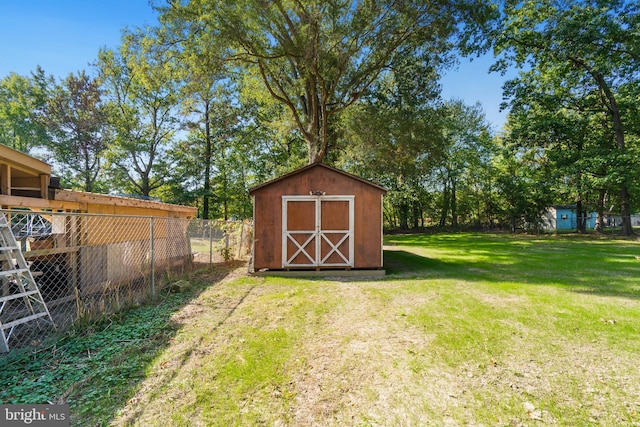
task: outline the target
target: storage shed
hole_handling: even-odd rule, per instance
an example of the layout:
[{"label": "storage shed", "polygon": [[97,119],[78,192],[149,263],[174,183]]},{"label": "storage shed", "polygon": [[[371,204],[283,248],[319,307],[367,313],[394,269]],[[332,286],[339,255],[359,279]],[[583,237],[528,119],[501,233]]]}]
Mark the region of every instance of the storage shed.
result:
[{"label": "storage shed", "polygon": [[262,272],[270,270],[381,270],[383,266],[382,234],[382,197],[386,193],[385,189],[359,177],[320,163],[315,163],[296,170],[288,174],[250,189],[254,202],[254,241],[252,262],[254,272]]},{"label": "storage shed", "polygon": [[[577,228],[578,221],[576,204],[572,204],[570,205],[557,205],[547,208],[542,215],[542,220],[543,228],[547,230],[569,230]],[[585,212],[585,221],[587,229],[594,229],[597,215],[595,211]]]}]

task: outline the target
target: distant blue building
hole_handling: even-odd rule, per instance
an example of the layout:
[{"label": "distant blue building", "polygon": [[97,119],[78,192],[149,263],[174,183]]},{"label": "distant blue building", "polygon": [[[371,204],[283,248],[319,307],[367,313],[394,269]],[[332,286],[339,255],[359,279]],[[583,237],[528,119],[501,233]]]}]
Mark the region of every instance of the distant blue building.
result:
[{"label": "distant blue building", "polygon": [[[576,204],[571,205],[558,205],[550,207],[543,213],[543,228],[549,230],[573,230],[577,229],[577,221]],[[596,212],[587,212],[586,225],[586,229],[594,229],[596,220]]]}]

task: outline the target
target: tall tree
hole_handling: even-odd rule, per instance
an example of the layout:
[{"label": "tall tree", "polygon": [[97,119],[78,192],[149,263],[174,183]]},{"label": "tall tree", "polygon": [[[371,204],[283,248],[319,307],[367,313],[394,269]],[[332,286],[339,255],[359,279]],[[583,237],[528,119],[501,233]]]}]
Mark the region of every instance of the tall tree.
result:
[{"label": "tall tree", "polygon": [[119,52],[104,50],[99,52],[98,65],[103,86],[110,99],[111,108],[109,113],[114,123],[116,134],[114,142],[109,149],[110,170],[116,186],[124,191],[147,197],[164,184],[169,168],[166,157],[166,151],[179,127],[176,111],[179,103],[178,96],[180,92],[178,85],[177,59],[156,42],[158,29],[139,30],[124,33]]},{"label": "tall tree", "polygon": [[[235,93],[219,85],[205,97],[198,97],[193,100],[196,104],[190,104],[194,109],[190,111],[197,121],[191,121],[187,123],[189,131],[187,139],[177,144],[170,153],[175,165],[193,178],[192,189],[196,199],[202,200],[202,218],[208,219],[217,217],[218,213],[224,216],[229,216],[225,201],[230,197],[226,190],[227,184],[226,173],[227,169],[226,154],[235,149],[234,143],[246,128],[251,126],[244,121],[240,105],[233,99]],[[213,201],[219,202],[222,206],[216,211]]]},{"label": "tall tree", "polygon": [[165,199],[197,205],[204,218],[205,182],[206,174],[210,173],[209,196],[209,218],[246,218],[251,216],[252,212],[247,190],[252,186],[304,164],[304,144],[282,112],[282,107],[255,87],[260,85],[251,75],[244,73],[237,79],[221,81],[216,87],[208,107],[210,114],[208,119],[211,153],[209,173],[206,167],[207,160],[206,127],[202,119],[203,105],[200,98],[196,98],[188,118],[186,139],[179,140],[169,152],[172,163],[172,173],[170,177],[169,188],[163,189]]},{"label": "tall tree", "polygon": [[196,191],[202,200],[202,218],[209,219],[213,195],[212,188],[214,153],[216,149],[212,127],[217,107],[228,101],[222,94],[228,93],[233,85],[230,71],[223,58],[225,50],[215,39],[214,35],[209,33],[201,33],[199,37],[189,37],[192,27],[191,23],[173,18],[174,9],[166,9],[165,14],[161,16],[163,31],[159,31],[156,43],[167,50],[180,64],[177,70],[181,85],[181,101],[182,113],[185,117],[186,125],[190,133],[189,140],[190,150],[182,152],[197,163],[200,171],[196,174],[202,187]]},{"label": "tall tree", "polygon": [[640,45],[640,3],[621,0],[528,0],[518,1],[506,0],[504,4],[502,21],[493,31],[496,53],[505,55],[495,68],[499,69],[511,64],[529,68],[520,75],[519,82],[530,91],[553,91],[558,89],[565,93],[570,92],[573,99],[596,94],[593,114],[606,113],[608,125],[613,130],[615,147],[618,154],[615,167],[618,175],[620,210],[622,218],[622,234],[629,235],[633,233],[630,218],[632,208],[629,187],[632,183],[631,177],[623,172],[630,169],[628,147],[629,106],[621,103],[620,94],[623,87],[636,87],[640,72],[640,56],[636,47]]},{"label": "tall tree", "polygon": [[96,183],[104,162],[104,152],[108,144],[109,134],[106,111],[102,102],[102,95],[98,82],[86,74],[84,70],[75,75],[70,74],[48,101],[43,111],[43,119],[52,138],[52,142],[48,147],[53,155],[53,162],[71,185],[84,191],[91,192],[97,190]]},{"label": "tall tree", "polygon": [[544,91],[532,90],[530,85],[518,81],[507,84],[507,93],[517,93],[509,117],[509,138],[510,143],[524,150],[538,150],[545,156],[545,160],[555,171],[546,185],[552,185],[556,190],[558,204],[565,204],[570,200],[575,201],[577,218],[576,231],[585,233],[588,204],[594,191],[603,190],[608,191],[608,186],[603,187],[605,174],[616,146],[611,144],[611,133],[602,128],[602,116],[594,115],[592,106],[594,97],[582,94],[577,98],[573,96],[572,90],[562,87],[548,93]]},{"label": "tall tree", "polygon": [[425,189],[425,176],[429,175],[442,152],[441,117],[437,112],[437,103],[439,99],[439,89],[435,64],[417,56],[395,54],[389,71],[372,86],[366,95],[349,110],[345,111],[341,130],[343,143],[340,147],[340,159],[337,163],[343,168],[385,186],[389,191],[386,201],[387,218],[390,226],[404,229],[421,226],[427,195]]},{"label": "tall tree", "polygon": [[554,199],[550,177],[550,167],[543,152],[536,148],[523,148],[508,138],[499,142],[499,153],[494,159],[495,178],[501,201],[500,206],[501,215],[508,224],[512,232],[524,226],[523,222],[537,226],[541,224],[543,212],[550,206]]},{"label": "tall tree", "polygon": [[192,0],[184,4],[174,2],[164,11],[175,19],[191,22],[191,37],[199,37],[203,34],[213,33],[233,50],[233,58],[246,66],[255,68],[269,94],[284,105],[291,114],[307,145],[309,163],[321,162],[336,142],[332,131],[336,117],[347,107],[355,102],[389,65],[394,53],[405,48],[435,56],[448,54],[450,38],[468,16],[482,17],[486,9],[481,2],[463,0],[426,2],[418,1],[345,1],[341,2],[314,0],[295,1],[279,0],[268,2],[260,0]]},{"label": "tall tree", "polygon": [[15,149],[28,153],[35,147],[42,147],[48,143],[48,136],[45,125],[38,118],[38,112],[43,109],[46,104],[50,91],[54,85],[53,78],[46,76],[42,68],[38,67],[36,71],[29,77],[21,76],[15,73],[11,73],[0,81],[0,142]]},{"label": "tall tree", "polygon": [[451,226],[457,227],[459,218],[458,201],[458,193],[461,189],[460,186],[470,185],[474,182],[466,179],[478,170],[489,166],[492,156],[491,150],[493,145],[490,131],[480,104],[468,106],[458,99],[446,102],[441,111],[444,117],[442,129],[443,135],[442,139],[443,143],[441,159],[435,171],[439,178],[439,183],[442,189],[442,204],[440,225],[444,227],[450,211]]}]

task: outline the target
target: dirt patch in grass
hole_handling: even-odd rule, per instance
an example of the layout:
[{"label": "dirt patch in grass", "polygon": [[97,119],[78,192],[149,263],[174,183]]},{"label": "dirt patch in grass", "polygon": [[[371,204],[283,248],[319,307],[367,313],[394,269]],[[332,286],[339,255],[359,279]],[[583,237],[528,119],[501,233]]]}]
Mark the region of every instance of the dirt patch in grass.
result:
[{"label": "dirt patch in grass", "polygon": [[[640,377],[639,354],[611,343],[606,330],[599,339],[589,339],[592,335],[576,317],[575,330],[565,333],[546,323],[559,308],[544,309],[536,299],[539,293],[549,292],[549,298],[567,298],[572,295],[556,295],[557,289],[551,288],[524,295],[515,295],[489,286],[457,281],[437,284],[431,280],[422,283],[389,281],[341,283],[331,291],[342,303],[324,318],[324,324],[308,337],[303,346],[306,362],[293,380],[296,397],[291,407],[293,425],[530,425],[590,423],[605,425],[640,425],[640,386],[632,379]],[[433,323],[415,320],[416,313],[427,310]],[[448,303],[452,298],[460,312],[460,323]],[[455,334],[462,336],[463,345],[447,339]],[[589,297],[597,307],[609,301]],[[638,301],[627,301],[626,306],[638,307]],[[577,306],[584,304],[583,297],[577,297]],[[508,317],[509,310],[523,315]],[[448,323],[438,319],[454,316]],[[620,325],[613,322],[606,323],[612,328]]]},{"label": "dirt patch in grass", "polygon": [[417,385],[418,378],[411,368],[411,356],[428,348],[429,336],[393,317],[401,316],[381,305],[376,298],[364,292],[362,287],[376,286],[372,283],[338,283],[333,291],[333,296],[343,302],[338,307],[323,319],[323,323],[307,336],[300,355],[307,361],[293,379],[294,389],[296,396],[291,408],[294,425],[351,425],[365,423],[396,425],[409,425],[421,420],[416,409],[406,405],[418,391],[425,399],[435,391],[432,382],[426,387]]}]

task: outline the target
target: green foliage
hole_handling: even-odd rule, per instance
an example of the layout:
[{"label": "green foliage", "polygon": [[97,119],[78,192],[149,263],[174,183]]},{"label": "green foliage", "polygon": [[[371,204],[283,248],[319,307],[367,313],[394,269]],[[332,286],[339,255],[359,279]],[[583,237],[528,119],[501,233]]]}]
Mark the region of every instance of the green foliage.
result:
[{"label": "green foliage", "polygon": [[525,228],[539,229],[543,211],[555,202],[550,176],[553,172],[545,158],[540,156],[540,152],[535,149],[521,149],[507,141],[502,141],[499,154],[493,159],[493,166],[496,187],[501,197],[496,209],[499,218],[506,220],[512,232]]},{"label": "green foliage", "polygon": [[[436,106],[438,89],[435,85],[436,75],[432,64],[415,58],[397,55],[391,72],[372,87],[368,95],[344,114],[341,131],[343,152],[336,162],[339,166],[383,186],[389,190],[385,203],[385,220],[389,227],[409,228],[409,218],[414,228],[419,225],[424,203],[427,198],[424,186],[424,176],[429,174],[440,155],[442,141],[440,133],[441,122]],[[414,85],[415,80],[428,83],[429,87]]]},{"label": "green foliage", "polygon": [[[163,20],[168,31],[164,34],[168,40],[156,40],[157,44],[170,46],[173,55],[181,65],[178,71],[182,91],[181,106],[186,119],[189,131],[188,148],[170,154],[178,168],[187,168],[187,175],[175,174],[171,179],[178,184],[178,188],[184,187],[184,179],[192,179],[196,181],[188,191],[195,200],[202,199],[202,218],[207,219],[211,218],[211,203],[215,198],[212,181],[215,175],[214,168],[226,167],[216,161],[215,153],[222,152],[228,140],[234,137],[237,132],[238,112],[237,106],[231,99],[235,89],[234,78],[230,69],[226,66],[222,56],[224,49],[208,34],[203,34],[199,37],[189,37],[189,33],[181,21],[172,20],[165,15]],[[225,207],[225,219],[227,214]]]},{"label": "green foliage", "polygon": [[125,32],[119,51],[103,50],[99,52],[98,65],[101,79],[109,101],[109,115],[115,128],[116,136],[108,151],[108,167],[114,188],[129,194],[148,196],[163,185],[170,170],[166,157],[166,152],[177,130],[178,119],[175,113],[179,102],[178,95],[176,63],[172,57],[154,41],[161,36],[161,30]]},{"label": "green foliage", "polygon": [[409,65],[403,59],[398,74],[390,74],[364,102],[358,104],[345,117],[344,128],[345,148],[338,165],[382,185],[389,190],[385,200],[385,223],[388,228],[413,229],[436,223],[442,226],[472,225],[476,227],[498,221],[495,205],[495,180],[491,168],[495,150],[495,144],[480,105],[468,106],[459,101],[451,101],[438,106],[437,87],[433,86],[429,96],[410,83],[419,76],[429,72],[432,77],[436,71],[419,62]]},{"label": "green foliage", "polygon": [[61,86],[57,86],[47,101],[40,119],[47,127],[52,142],[45,147],[52,153],[52,162],[56,171],[61,174],[67,184],[76,189],[89,192],[96,192],[100,189],[98,181],[104,165],[104,153],[110,141],[110,129],[107,118],[107,111],[102,102],[102,95],[98,82],[87,75],[84,70],[75,75],[71,74],[66,78]]},{"label": "green foliage", "polygon": [[[624,155],[629,149],[629,136],[637,119],[638,79],[640,75],[640,61],[635,48],[640,42],[640,9],[637,2],[584,0],[574,0],[566,2],[542,1],[506,2],[502,19],[491,33],[496,53],[503,56],[494,68],[499,71],[511,63],[524,68],[519,77],[505,84],[505,93],[510,98],[512,109],[511,121],[515,124],[514,129],[527,128],[526,136],[529,144],[541,147],[559,157],[558,165],[564,176],[571,176],[579,204],[584,199],[586,190],[600,190],[602,195],[608,192],[620,207],[624,234],[632,234],[630,215],[632,209],[629,188],[637,185],[626,161],[621,163],[611,162],[614,152]],[[577,161],[588,158],[597,160],[591,164],[602,164],[596,171],[585,168],[587,164]],[[615,191],[607,185],[612,182],[603,177],[619,174]],[[598,183],[583,177],[587,174],[597,178]],[[630,102],[629,94],[635,92],[635,101]]]},{"label": "green foliage", "polygon": [[167,294],[159,304],[140,307],[105,318],[98,322],[71,330],[45,347],[33,350],[16,350],[0,359],[0,403],[31,403],[64,402],[70,405],[74,425],[106,425],[120,405],[132,394],[136,382],[145,377],[147,367],[162,350],[176,331],[177,326],[172,324],[170,318],[173,312],[187,301],[192,294],[188,293]]},{"label": "green foliage", "polygon": [[450,215],[451,226],[458,227],[460,216],[465,217],[465,222],[477,226],[489,224],[492,216],[491,189],[493,178],[490,169],[495,150],[495,143],[480,104],[466,106],[460,100],[446,102],[442,109],[443,121],[442,132],[443,136],[442,157],[434,171],[434,182],[442,191],[442,203],[439,226],[445,226]]},{"label": "green foliage", "polygon": [[[0,143],[46,157],[65,183],[79,189],[160,197],[163,201],[196,205],[202,218],[250,218],[252,211],[248,188],[313,161],[325,161],[380,184],[390,190],[384,202],[385,223],[389,228],[450,227],[496,227],[536,225],[544,208],[551,203],[576,203],[582,211],[594,205],[601,220],[616,207],[628,218],[640,193],[640,83],[637,51],[640,17],[637,3],[618,0],[506,1],[501,6],[469,0],[422,2],[329,2],[323,1],[196,0],[158,5],[159,26],[125,30],[119,47],[98,52],[96,80],[81,72],[57,83],[39,68],[29,78],[12,74],[0,80]],[[516,64],[523,72],[504,86],[510,125],[499,139],[488,130],[480,107],[439,99],[439,74],[454,61],[455,50],[483,52],[491,45],[498,56],[497,71]],[[632,231],[626,222],[622,232]]]},{"label": "green foliage", "polygon": [[209,37],[213,34],[231,50],[231,58],[260,77],[269,96],[285,106],[307,145],[309,162],[322,161],[335,143],[332,131],[342,111],[359,99],[390,63],[397,52],[414,50],[433,57],[447,55],[448,39],[457,27],[450,23],[462,21],[468,5],[464,2],[405,3],[400,6],[393,2],[367,2],[356,5],[346,2],[321,2],[315,1],[266,3],[252,0],[228,1],[200,0],[184,4],[174,3],[163,10],[168,22],[183,22],[190,31],[190,37]]},{"label": "green foliage", "polygon": [[53,78],[45,76],[43,69],[38,67],[36,71],[29,76],[22,76],[12,73],[0,80],[0,143],[23,152],[28,153],[34,148],[43,146],[48,144],[49,140],[45,125],[38,119],[38,114],[46,105],[50,91],[53,86]]}]

